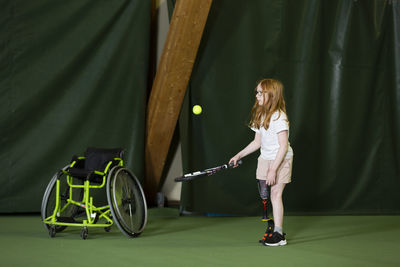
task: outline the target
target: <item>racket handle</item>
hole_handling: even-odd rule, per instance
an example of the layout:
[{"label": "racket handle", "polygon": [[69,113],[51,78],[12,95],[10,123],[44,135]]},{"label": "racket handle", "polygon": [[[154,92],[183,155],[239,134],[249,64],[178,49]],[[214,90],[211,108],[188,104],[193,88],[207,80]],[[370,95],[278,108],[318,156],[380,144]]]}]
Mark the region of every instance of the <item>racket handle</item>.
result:
[{"label": "racket handle", "polygon": [[229,169],[230,168],[241,165],[242,164],[242,160],[238,160],[236,163],[236,164],[235,166],[233,162],[228,165]]}]

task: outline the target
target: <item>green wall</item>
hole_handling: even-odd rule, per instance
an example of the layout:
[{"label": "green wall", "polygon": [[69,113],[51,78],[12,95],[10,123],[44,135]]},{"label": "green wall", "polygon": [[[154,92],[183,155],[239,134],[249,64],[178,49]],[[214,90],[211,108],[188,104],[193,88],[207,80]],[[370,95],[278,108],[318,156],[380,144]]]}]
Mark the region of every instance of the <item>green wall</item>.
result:
[{"label": "green wall", "polygon": [[[222,164],[251,141],[254,134],[246,126],[254,99],[253,90],[258,79],[269,77],[280,79],[284,83],[290,127],[290,141],[295,153],[292,183],[285,190],[284,198],[286,211],[292,214],[399,214],[400,162],[400,1],[370,0],[336,0],[332,1],[302,0],[214,0],[181,113],[179,125],[185,173]],[[148,83],[151,1],[109,1],[77,0],[64,2],[45,0],[27,1],[17,0],[0,2],[0,91],[0,212],[38,212],[45,187],[54,173],[70,161],[71,155],[80,154],[89,146],[124,147],[127,153],[126,164],[144,182],[144,160],[145,114]],[[183,185],[182,206],[187,211],[249,215],[260,214],[261,208],[255,181],[256,153],[245,158],[242,167]],[[203,106],[203,115],[195,116],[189,111],[195,103]],[[168,1],[171,7],[175,1]]]}]

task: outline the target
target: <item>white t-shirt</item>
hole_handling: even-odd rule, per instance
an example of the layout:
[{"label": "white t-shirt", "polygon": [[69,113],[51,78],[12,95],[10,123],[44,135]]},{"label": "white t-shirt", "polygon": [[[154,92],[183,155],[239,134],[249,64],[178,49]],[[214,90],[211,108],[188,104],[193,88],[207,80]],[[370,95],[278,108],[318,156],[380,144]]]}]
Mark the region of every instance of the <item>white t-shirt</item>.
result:
[{"label": "white t-shirt", "polygon": [[[269,127],[266,131],[262,125],[260,129],[250,128],[257,133],[261,133],[261,147],[260,149],[261,153],[261,157],[266,160],[275,160],[278,151],[280,147],[278,140],[278,133],[287,129],[289,137],[289,126],[287,116],[283,111],[280,112],[276,111],[271,117]],[[284,158],[289,159],[293,157],[293,151],[288,141],[288,150]]]}]

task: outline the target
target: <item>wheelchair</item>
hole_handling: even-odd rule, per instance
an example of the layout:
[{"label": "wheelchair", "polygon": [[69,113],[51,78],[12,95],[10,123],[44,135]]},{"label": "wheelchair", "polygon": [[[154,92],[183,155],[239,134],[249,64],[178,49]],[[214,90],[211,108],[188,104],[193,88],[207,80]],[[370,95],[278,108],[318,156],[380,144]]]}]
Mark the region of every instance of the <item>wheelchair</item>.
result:
[{"label": "wheelchair", "polygon": [[[146,201],[143,190],[138,180],[132,172],[123,166],[123,149],[115,149],[89,148],[84,152],[84,156],[73,156],[71,163],[67,165],[56,173],[49,182],[44,194],[41,207],[41,218],[51,238],[69,226],[82,227],[80,237],[85,240],[88,235],[88,228],[95,227],[103,228],[108,233],[114,223],[123,234],[131,238],[139,236],[144,229],[147,221],[147,210]],[[100,191],[94,189],[103,189],[103,200],[104,198],[104,187],[106,192],[106,200],[102,206],[95,205],[94,198],[91,193]]]}]

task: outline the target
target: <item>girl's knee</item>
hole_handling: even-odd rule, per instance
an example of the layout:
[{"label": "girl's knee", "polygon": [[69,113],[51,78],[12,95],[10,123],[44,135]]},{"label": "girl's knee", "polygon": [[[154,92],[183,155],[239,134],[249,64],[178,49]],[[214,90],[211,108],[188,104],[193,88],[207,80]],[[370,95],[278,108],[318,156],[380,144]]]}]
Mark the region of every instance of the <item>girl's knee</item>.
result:
[{"label": "girl's knee", "polygon": [[280,201],[282,198],[282,193],[280,192],[272,192],[271,190],[271,197],[270,195],[271,201],[271,202]]},{"label": "girl's knee", "polygon": [[271,193],[270,197],[272,202],[279,201],[281,201],[283,192],[284,186],[278,184],[272,187],[271,188]]}]

